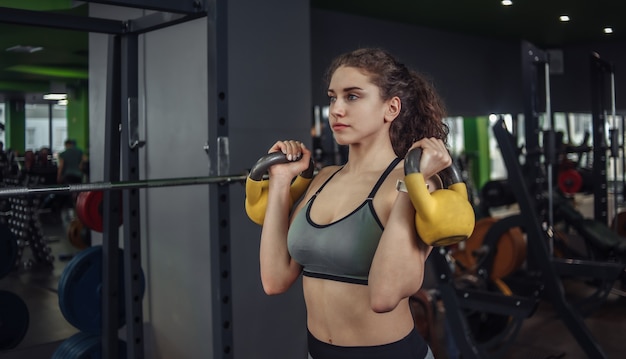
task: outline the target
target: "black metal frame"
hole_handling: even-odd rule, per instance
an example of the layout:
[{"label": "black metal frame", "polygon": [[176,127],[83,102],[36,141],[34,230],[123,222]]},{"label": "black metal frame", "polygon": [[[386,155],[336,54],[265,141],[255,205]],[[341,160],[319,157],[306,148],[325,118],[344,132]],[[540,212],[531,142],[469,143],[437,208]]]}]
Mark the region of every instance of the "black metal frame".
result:
[{"label": "black metal frame", "polygon": [[[552,302],[559,317],[575,338],[577,342],[590,358],[606,358],[606,354],[595,340],[578,312],[566,300],[563,286],[547,245],[550,235],[543,228],[536,210],[521,168],[512,135],[506,128],[503,119],[499,119],[493,127],[493,131],[499,145],[508,173],[508,178],[512,185],[519,205],[527,236],[528,255],[539,270],[540,279],[546,297]],[[595,262],[581,261],[573,265],[586,266],[587,273],[592,273],[596,268]]]},{"label": "black metal frame", "polygon": [[[214,185],[209,187],[209,212],[211,217],[210,236],[211,266],[211,288],[213,292],[212,308],[213,334],[213,353],[212,358],[234,358],[231,274],[230,215],[230,187],[226,185]],[[208,98],[209,114],[208,153],[211,166],[212,176],[219,172],[218,166],[220,162],[218,142],[218,138],[228,138],[228,84],[227,17],[227,0],[217,0],[212,3],[213,7],[207,18],[208,40],[208,52],[207,56],[209,79]],[[216,148],[211,149],[209,144],[215,144]]]},{"label": "black metal frame", "polygon": [[[542,173],[541,159],[543,154],[539,141],[539,134],[541,130],[539,124],[539,108],[542,103],[539,96],[542,93],[538,87],[541,70],[538,65],[545,64],[548,60],[548,56],[546,52],[536,47],[529,42],[523,41],[521,45],[521,60],[524,108],[524,141],[526,149],[525,164],[525,178],[534,182],[532,188],[544,188],[545,177]],[[536,191],[535,195],[540,197],[540,191]]]},{"label": "black metal frame", "polygon": [[[452,336],[464,359],[502,358],[507,352],[521,327],[523,321],[535,311],[538,303],[538,297],[526,297],[492,292],[480,289],[458,289],[455,283],[453,271],[447,258],[448,254],[447,248],[441,247],[432,251],[431,256],[437,277],[438,283],[437,287],[438,293],[446,309],[445,319],[449,325]],[[510,317],[510,322],[502,333],[484,343],[477,342],[471,330],[466,316],[467,310],[490,314],[506,315]]]},{"label": "black metal frame", "polygon": [[594,219],[606,225],[610,225],[608,221],[608,182],[606,170],[607,170],[607,152],[609,148],[606,137],[606,117],[605,115],[610,107],[607,107],[607,80],[606,75],[613,73],[613,65],[602,59],[595,53],[591,55],[590,62],[591,94],[592,116],[593,161],[592,172],[593,179],[594,211]]},{"label": "black metal frame", "polygon": [[[227,0],[86,0],[88,2],[158,11],[138,19],[123,21],[10,8],[0,8],[0,22],[106,34],[110,35],[108,55],[105,136],[105,157],[104,180],[108,182],[127,181],[137,181],[139,177],[139,151],[142,143],[137,139],[138,55],[138,35],[143,33],[206,16],[208,21],[208,86],[209,120],[208,143],[217,143],[217,138],[228,138],[227,53]],[[118,358],[118,278],[119,214],[123,206],[124,240],[124,278],[127,336],[127,358],[144,358],[143,322],[140,275],[141,269],[140,222],[139,189],[124,189],[120,204],[119,190],[104,192],[103,261],[103,332],[102,358]],[[213,338],[213,358],[233,358],[233,337],[230,244],[229,183],[211,182],[209,187],[210,245],[212,304]],[[207,151],[214,168],[218,162],[218,154],[213,150]],[[127,145],[122,139],[130,140]]]}]

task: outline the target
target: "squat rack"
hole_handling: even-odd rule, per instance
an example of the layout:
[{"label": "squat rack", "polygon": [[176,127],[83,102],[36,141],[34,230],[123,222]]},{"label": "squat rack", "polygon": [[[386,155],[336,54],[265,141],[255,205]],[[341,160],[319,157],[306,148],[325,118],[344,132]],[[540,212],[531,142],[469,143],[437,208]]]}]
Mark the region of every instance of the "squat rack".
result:
[{"label": "squat rack", "polygon": [[[141,34],[203,17],[207,18],[208,141],[205,147],[210,163],[218,165],[219,155],[209,144],[217,144],[219,138],[228,138],[227,55],[227,0],[86,0],[86,2],[156,11],[137,19],[123,21],[29,10],[0,7],[0,22],[5,23],[109,34],[107,76],[104,163],[104,182],[139,181],[139,150],[144,144],[138,137],[138,39]],[[119,214],[122,209],[124,228],[124,282],[125,292],[127,358],[144,358],[144,344],[141,284],[137,274],[141,272],[140,217],[139,192],[136,188],[124,189],[122,199],[112,195],[112,191],[105,191],[103,205],[104,217],[103,238],[102,309],[102,358],[107,359],[116,358],[118,353],[118,278]],[[213,338],[213,358],[233,358],[233,353],[230,245],[229,187],[216,182],[209,182],[209,232],[211,271]],[[211,175],[215,174],[215,166],[211,166]]]}]

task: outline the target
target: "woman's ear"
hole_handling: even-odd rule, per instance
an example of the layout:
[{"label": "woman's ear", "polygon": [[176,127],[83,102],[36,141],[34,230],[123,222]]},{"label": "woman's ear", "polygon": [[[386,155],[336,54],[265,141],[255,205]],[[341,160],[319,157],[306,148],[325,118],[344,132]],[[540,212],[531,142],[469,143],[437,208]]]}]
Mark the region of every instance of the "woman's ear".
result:
[{"label": "woman's ear", "polygon": [[386,102],[387,108],[386,106],[385,115],[385,121],[390,122],[394,120],[399,115],[401,108],[401,101],[398,96],[394,96]]}]

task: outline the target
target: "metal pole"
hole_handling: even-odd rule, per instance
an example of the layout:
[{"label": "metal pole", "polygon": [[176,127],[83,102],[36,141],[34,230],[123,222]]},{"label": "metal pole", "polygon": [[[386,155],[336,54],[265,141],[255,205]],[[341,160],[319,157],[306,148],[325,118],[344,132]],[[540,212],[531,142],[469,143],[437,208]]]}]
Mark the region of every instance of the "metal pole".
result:
[{"label": "metal pole", "polygon": [[[231,245],[230,240],[231,232],[229,210],[230,197],[229,186],[210,185],[209,190],[209,207],[210,271],[212,330],[212,353],[210,357],[216,359],[234,358],[233,329],[231,271]],[[218,146],[218,139],[227,139],[229,135],[229,120],[228,105],[230,93],[228,91],[228,21],[228,0],[209,1],[211,8],[207,16],[207,44],[208,117],[208,151],[210,163],[210,174],[214,174],[220,162],[220,152],[211,146]]]},{"label": "metal pole", "polygon": [[[124,300],[126,311],[126,326],[127,358],[144,359],[144,343],[141,271],[141,244],[140,201],[139,192],[135,189],[123,190],[122,203],[124,220],[123,237],[124,247],[123,258],[125,295]],[[122,180],[129,181],[135,181],[139,179],[139,157],[138,153],[141,146],[136,130],[138,114],[137,102],[139,82],[138,77],[138,34],[126,34],[121,36],[121,72],[122,76],[120,101],[122,105],[120,142],[121,146],[121,156]],[[136,136],[133,141],[125,141]]]},{"label": "metal pole", "polygon": [[618,129],[616,114],[615,89],[615,78],[613,69],[612,68],[610,73],[611,99],[611,139],[611,153],[613,160],[613,211],[614,209],[613,218],[613,226],[615,231],[618,232],[618,223],[617,219],[618,211],[618,190],[617,169],[619,153],[619,138],[617,133]]},{"label": "metal pole", "polygon": [[590,67],[591,77],[591,98],[592,112],[593,134],[593,166],[592,171],[594,186],[593,194],[594,204],[594,219],[608,226],[608,201],[607,160],[606,119],[606,90],[607,90],[605,73],[607,70],[607,63],[601,59],[597,52],[591,55]]},{"label": "metal pole", "polygon": [[[120,209],[119,196],[113,196],[108,192],[103,197],[103,213],[110,214],[103,217],[102,303],[102,359],[109,359],[119,357],[118,339],[119,317],[119,302],[118,298],[119,278],[119,227]],[[120,96],[121,67],[120,62],[120,36],[109,35],[107,78],[105,130],[104,161],[104,181],[120,181],[120,136],[119,132],[121,107]]]},{"label": "metal pole", "polygon": [[[551,231],[554,225],[553,216],[553,167],[555,158],[555,135],[553,130],[553,126],[551,112],[550,80],[550,66],[547,60],[544,65],[545,93],[546,102],[545,104],[546,118],[548,125],[548,134],[549,138],[548,141],[543,141],[551,147],[544,150],[544,156],[550,157],[546,159],[547,165],[548,189],[548,225]],[[549,237],[548,243],[549,247],[549,253],[553,255],[554,247],[553,238]]]}]

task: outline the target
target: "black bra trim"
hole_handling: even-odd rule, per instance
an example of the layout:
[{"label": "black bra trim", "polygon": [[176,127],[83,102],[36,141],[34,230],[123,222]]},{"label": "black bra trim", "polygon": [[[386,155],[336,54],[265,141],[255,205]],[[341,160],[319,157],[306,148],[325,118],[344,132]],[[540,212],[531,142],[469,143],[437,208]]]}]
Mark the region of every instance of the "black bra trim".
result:
[{"label": "black bra trim", "polygon": [[334,275],[321,273],[311,272],[303,270],[302,274],[304,276],[322,279],[330,280],[347,283],[364,285],[368,285],[368,279],[361,279],[345,277]]}]

